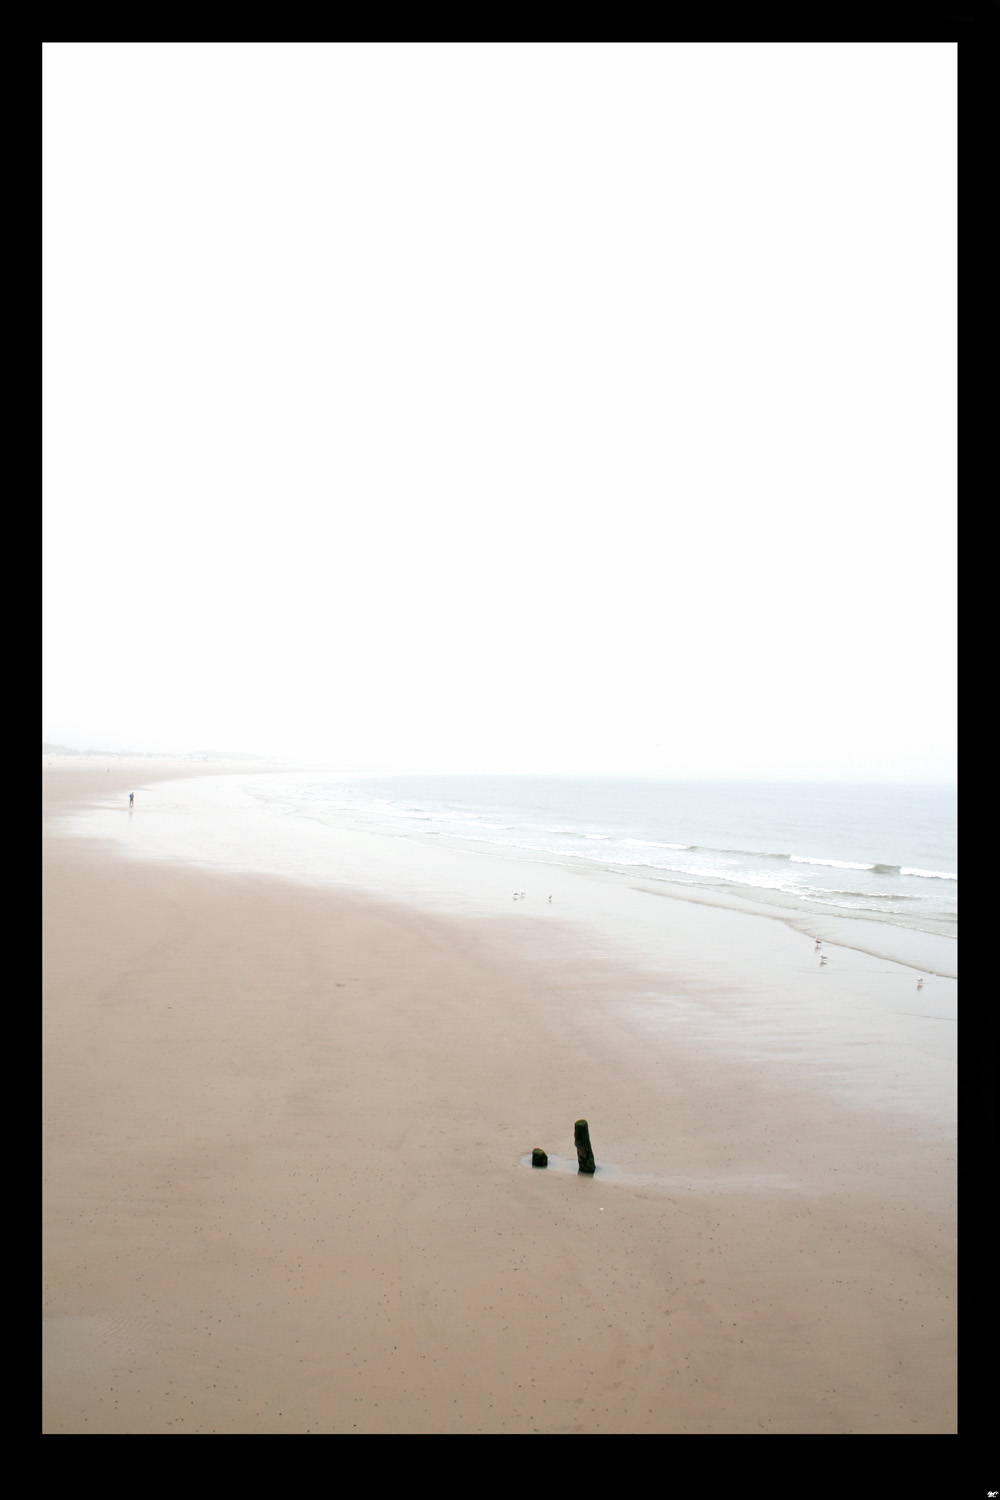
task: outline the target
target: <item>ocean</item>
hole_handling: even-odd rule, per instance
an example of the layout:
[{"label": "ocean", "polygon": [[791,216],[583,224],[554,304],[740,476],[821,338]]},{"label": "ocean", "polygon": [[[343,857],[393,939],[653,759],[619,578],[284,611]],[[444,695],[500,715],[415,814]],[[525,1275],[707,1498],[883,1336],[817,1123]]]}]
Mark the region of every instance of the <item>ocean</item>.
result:
[{"label": "ocean", "polygon": [[957,858],[954,790],[935,787],[719,783],[658,780],[495,776],[305,777],[293,791],[261,786],[261,796],[283,803],[287,810],[342,822],[367,831],[517,854],[523,858],[632,875],[803,909],[814,908],[887,920],[898,925],[957,938]]},{"label": "ocean", "polygon": [[[123,825],[117,804],[83,814],[76,831],[122,839],[139,855],[190,858],[200,863],[357,886],[407,899],[407,885],[444,907],[482,910],[513,869],[536,901],[558,873],[591,876],[590,889],[625,887],[779,917],[803,932],[944,974],[957,973],[957,850],[955,789],[941,786],[723,782],[633,778],[397,775],[291,770],[155,784],[137,798],[136,816]],[[390,839],[393,860],[378,858]]]}]

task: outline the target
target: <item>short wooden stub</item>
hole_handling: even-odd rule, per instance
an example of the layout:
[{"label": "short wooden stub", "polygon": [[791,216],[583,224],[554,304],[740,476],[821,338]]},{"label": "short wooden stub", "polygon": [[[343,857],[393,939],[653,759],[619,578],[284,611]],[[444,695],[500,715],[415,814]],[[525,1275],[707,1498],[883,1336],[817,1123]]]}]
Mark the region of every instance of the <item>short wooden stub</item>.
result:
[{"label": "short wooden stub", "polygon": [[548,1166],[548,1158],[546,1152],[539,1148],[533,1148],[531,1166],[543,1168]]},{"label": "short wooden stub", "polygon": [[575,1142],[578,1158],[580,1172],[591,1174],[595,1172],[596,1166],[590,1140],[588,1122],[584,1120],[578,1120],[575,1124]]}]

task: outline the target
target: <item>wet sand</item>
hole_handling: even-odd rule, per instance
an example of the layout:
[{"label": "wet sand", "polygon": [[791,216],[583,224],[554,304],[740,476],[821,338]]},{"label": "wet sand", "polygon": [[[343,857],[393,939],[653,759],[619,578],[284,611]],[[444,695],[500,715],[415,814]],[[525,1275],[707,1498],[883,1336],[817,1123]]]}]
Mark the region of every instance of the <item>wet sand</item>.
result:
[{"label": "wet sand", "polygon": [[[947,1120],[891,1086],[908,1068],[905,1048],[872,1047],[860,1034],[853,1054],[870,1090],[834,1090],[808,1061],[815,1046],[784,1001],[768,1022],[781,1047],[721,1046],[720,1036],[766,1010],[769,976],[787,963],[782,925],[718,911],[700,963],[654,973],[614,960],[570,922],[449,917],[356,893],[123,857],[101,843],[67,838],[52,824],[44,839],[44,1431],[49,1432],[285,1432],[942,1433],[956,1431],[954,1133]],[[49,812],[178,772],[175,766],[57,764],[42,774]],[[588,1117],[599,1171],[592,1179],[572,1171],[574,1119]],[[732,958],[720,980],[720,945],[739,945],[753,922],[741,991]],[[534,1145],[551,1153],[547,1171],[524,1164]],[[843,966],[844,1003],[860,971]]]}]

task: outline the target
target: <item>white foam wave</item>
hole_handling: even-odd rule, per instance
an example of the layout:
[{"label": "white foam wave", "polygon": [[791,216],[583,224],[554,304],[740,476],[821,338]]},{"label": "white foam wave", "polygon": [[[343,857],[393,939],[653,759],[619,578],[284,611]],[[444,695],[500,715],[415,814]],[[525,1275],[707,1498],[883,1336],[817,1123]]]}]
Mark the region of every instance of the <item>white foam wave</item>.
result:
[{"label": "white foam wave", "polygon": [[809,857],[790,855],[790,861],[795,863],[844,869],[849,869],[873,871],[875,867],[874,864],[845,861],[820,859]]},{"label": "white foam wave", "polygon": [[626,837],[622,840],[623,844],[635,847],[668,849],[674,851],[690,851],[695,846],[672,843],[665,843],[654,841],[649,841],[630,837]]}]

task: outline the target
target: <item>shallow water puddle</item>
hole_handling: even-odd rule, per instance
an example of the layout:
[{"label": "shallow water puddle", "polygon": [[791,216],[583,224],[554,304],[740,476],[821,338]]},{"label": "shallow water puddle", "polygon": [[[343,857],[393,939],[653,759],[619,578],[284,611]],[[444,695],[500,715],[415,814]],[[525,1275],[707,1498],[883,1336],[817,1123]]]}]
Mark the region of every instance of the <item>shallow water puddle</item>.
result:
[{"label": "shallow water puddle", "polygon": [[42,1326],[43,1372],[47,1380],[70,1379],[90,1376],[131,1365],[149,1345],[150,1327],[141,1320],[116,1316],[102,1317],[83,1315],[50,1315],[43,1315]]},{"label": "shallow water puddle", "polygon": [[699,1192],[715,1194],[737,1192],[776,1192],[801,1191],[801,1185],[787,1174],[773,1173],[734,1174],[725,1176],[697,1177],[682,1175],[665,1175],[626,1171],[612,1164],[598,1162],[594,1175],[579,1172],[577,1158],[563,1158],[549,1154],[547,1168],[532,1168],[532,1152],[528,1152],[518,1158],[519,1163],[540,1174],[546,1171],[571,1174],[583,1179],[600,1180],[616,1185],[632,1187],[657,1188],[668,1191]]}]

